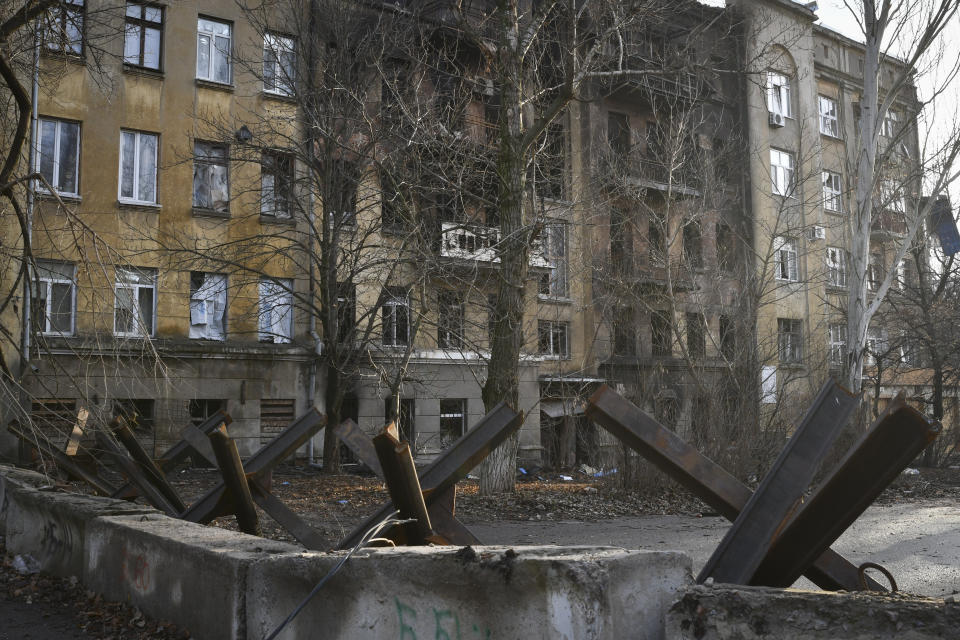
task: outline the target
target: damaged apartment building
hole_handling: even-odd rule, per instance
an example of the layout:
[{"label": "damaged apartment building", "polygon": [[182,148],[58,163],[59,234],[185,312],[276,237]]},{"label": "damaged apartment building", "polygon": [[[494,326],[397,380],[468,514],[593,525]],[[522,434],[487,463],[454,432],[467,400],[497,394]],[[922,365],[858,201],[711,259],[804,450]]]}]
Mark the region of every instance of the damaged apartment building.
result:
[{"label": "damaged apartment building", "polygon": [[[36,268],[31,290],[27,402],[40,429],[72,423],[82,408],[103,420],[119,413],[134,418],[140,439],[159,452],[187,425],[223,408],[232,418],[231,433],[245,455],[313,405],[352,418],[371,434],[394,415],[419,460],[429,460],[480,418],[501,237],[494,175],[499,92],[483,60],[496,38],[487,5],[418,12],[402,3],[325,7],[324,21],[277,11],[269,16],[231,0],[157,1],[67,0],[45,29],[38,70],[39,104],[30,162],[44,178],[31,201]],[[599,76],[545,131],[529,173],[530,211],[538,233],[530,253],[517,408],[528,414],[520,435],[520,460],[553,465],[604,464],[611,448],[583,418],[583,400],[606,382],[694,441],[717,437],[702,425],[759,424],[763,404],[800,379],[819,387],[838,340],[830,295],[840,291],[849,175],[841,172],[845,131],[854,130],[857,44],[814,24],[814,12],[787,0],[723,8],[672,2],[626,35],[628,59],[645,73]],[[372,38],[390,29],[417,37]]]}]

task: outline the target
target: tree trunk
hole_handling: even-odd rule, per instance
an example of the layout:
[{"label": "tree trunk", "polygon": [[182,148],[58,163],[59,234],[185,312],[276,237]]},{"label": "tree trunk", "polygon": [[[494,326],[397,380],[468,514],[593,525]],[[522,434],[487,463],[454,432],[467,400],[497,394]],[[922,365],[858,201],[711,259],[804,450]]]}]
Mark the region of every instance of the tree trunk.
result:
[{"label": "tree trunk", "polygon": [[341,377],[335,366],[331,366],[329,360],[326,365],[325,388],[325,397],[327,425],[324,431],[323,454],[323,473],[332,475],[340,472],[339,447],[339,442],[334,432],[334,428],[341,422],[340,412],[342,405],[343,394]]},{"label": "tree trunk", "polygon": [[[489,364],[482,395],[485,408],[488,412],[502,400],[519,410],[519,362],[524,339],[523,324],[526,305],[526,285],[531,231],[525,220],[526,168],[522,123],[523,75],[521,55],[516,49],[518,28],[515,4],[508,1],[500,4],[512,6],[514,17],[504,16],[504,38],[500,41],[498,78],[501,91],[501,106],[497,171],[499,179],[499,204],[501,229],[499,286],[493,311]],[[515,469],[519,438],[516,433],[489,455],[481,467],[480,492],[484,495],[512,491],[515,484]]]}]

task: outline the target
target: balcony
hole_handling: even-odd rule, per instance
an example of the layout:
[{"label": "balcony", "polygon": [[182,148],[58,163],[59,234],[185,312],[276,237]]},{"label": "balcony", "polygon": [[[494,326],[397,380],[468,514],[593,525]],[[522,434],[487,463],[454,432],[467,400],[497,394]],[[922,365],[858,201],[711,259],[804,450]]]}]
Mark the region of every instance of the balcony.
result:
[{"label": "balcony", "polygon": [[874,212],[873,221],[871,227],[871,234],[881,239],[902,237],[907,231],[906,217],[904,212],[893,209],[882,209]]},{"label": "balcony", "polygon": [[[464,224],[453,222],[441,222],[441,243],[440,256],[447,259],[494,264],[501,262],[496,248],[500,240],[500,231],[498,227]],[[533,268],[547,269],[553,265],[545,258],[542,246],[538,239],[530,248],[529,259],[529,265]]]}]

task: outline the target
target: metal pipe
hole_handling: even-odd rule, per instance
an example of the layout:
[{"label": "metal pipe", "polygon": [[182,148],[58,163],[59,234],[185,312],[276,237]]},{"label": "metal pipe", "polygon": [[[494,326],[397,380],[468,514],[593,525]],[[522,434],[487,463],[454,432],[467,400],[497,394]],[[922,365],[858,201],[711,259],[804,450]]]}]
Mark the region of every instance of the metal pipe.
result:
[{"label": "metal pipe", "polygon": [[[36,165],[36,143],[38,132],[38,108],[40,45],[41,40],[38,27],[35,40],[31,94],[31,123],[29,141],[29,172],[33,172]],[[32,276],[28,267],[23,287],[23,321],[21,343],[21,376],[25,373],[30,362],[31,332]],[[32,245],[32,229],[35,201],[35,181],[31,180],[27,186],[27,209],[26,216],[27,236],[24,240]]]}]

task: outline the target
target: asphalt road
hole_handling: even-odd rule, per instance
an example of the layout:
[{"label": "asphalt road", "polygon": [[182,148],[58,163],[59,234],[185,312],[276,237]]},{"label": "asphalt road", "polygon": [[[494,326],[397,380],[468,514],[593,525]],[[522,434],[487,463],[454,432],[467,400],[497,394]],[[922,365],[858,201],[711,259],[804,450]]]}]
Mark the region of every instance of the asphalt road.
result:
[{"label": "asphalt road", "polygon": [[[856,565],[869,561],[879,563],[892,572],[901,590],[912,594],[940,597],[960,592],[960,505],[945,501],[870,507],[832,547]],[[515,544],[601,545],[650,550],[680,550],[692,557],[694,574],[700,570],[729,527],[729,522],[720,517],[645,516],[620,518],[595,522],[559,521],[469,523],[469,528],[486,544]],[[815,588],[811,583],[803,579],[793,586]],[[882,583],[883,576],[871,574]]]}]

